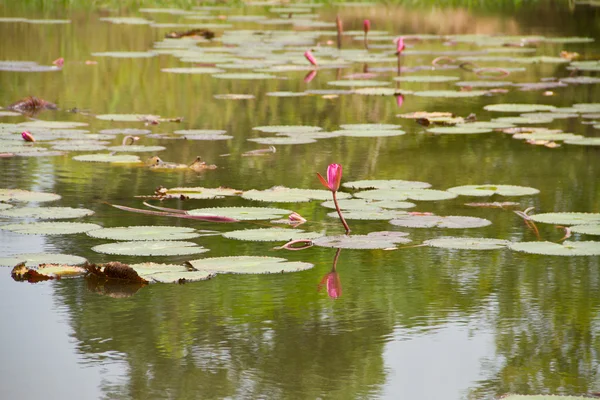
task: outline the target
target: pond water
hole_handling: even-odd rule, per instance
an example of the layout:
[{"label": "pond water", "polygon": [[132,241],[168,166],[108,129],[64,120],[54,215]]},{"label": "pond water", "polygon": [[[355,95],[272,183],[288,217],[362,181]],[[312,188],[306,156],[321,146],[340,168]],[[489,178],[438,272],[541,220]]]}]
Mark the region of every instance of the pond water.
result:
[{"label": "pond water", "polygon": [[[226,224],[135,213],[111,207],[108,203],[149,210],[143,203],[184,210],[218,207],[275,207],[297,212],[309,221],[297,228],[330,236],[345,233],[335,214],[319,200],[281,203],[247,200],[238,195],[215,199],[143,199],[160,187],[227,187],[245,191],[275,187],[324,189],[315,176],[333,162],[343,165],[342,183],[363,180],[398,180],[428,182],[436,191],[464,185],[515,185],[539,189],[539,193],[520,196],[459,196],[444,200],[409,199],[416,207],[398,211],[484,218],[492,224],[470,228],[412,228],[390,224],[391,217],[361,221],[345,210],[353,236],[382,231],[406,232],[411,243],[371,250],[314,246],[300,251],[273,250],[287,241],[285,234],[271,242],[237,240],[215,235],[188,239],[211,251],[196,255],[138,256],[99,253],[91,247],[115,242],[83,234],[27,235],[0,228],[0,257],[39,252],[77,255],[97,264],[110,261],[182,264],[187,260],[231,256],[269,256],[313,264],[311,269],[285,274],[220,274],[208,281],[137,286],[79,278],[54,280],[32,284],[12,281],[9,265],[0,268],[0,355],[0,398],[38,399],[339,398],[491,399],[507,393],[584,395],[599,390],[600,269],[597,236],[572,232],[571,242],[592,241],[589,256],[556,256],[515,251],[504,247],[494,250],[462,250],[420,246],[425,240],[446,236],[503,239],[511,242],[562,241],[566,231],[555,224],[528,223],[512,211],[536,207],[532,213],[565,212],[600,213],[600,94],[597,64],[600,12],[592,6],[545,2],[514,8],[511,2],[499,2],[493,9],[329,6],[305,10],[273,9],[269,5],[235,8],[200,8],[183,12],[93,9],[46,9],[27,2],[4,2],[0,9],[0,104],[5,107],[29,95],[56,103],[59,109],[0,117],[0,153],[12,153],[0,158],[0,189],[21,189],[61,195],[53,202],[10,202],[16,206],[89,208],[95,214],[66,221],[94,223],[103,226],[172,226],[224,232],[277,226],[270,219]],[[474,113],[480,122],[524,113],[484,110],[484,106],[507,103],[548,105],[566,109],[546,111],[539,121],[514,119],[514,126],[547,128],[595,139],[584,145],[554,139],[533,143],[496,131],[474,134],[435,133],[435,121],[428,127],[398,115],[421,111],[449,112],[460,118]],[[216,168],[198,172],[187,169],[155,170],[144,164],[117,164],[76,161],[72,157],[112,151],[106,147],[120,145],[125,133],[90,136],[105,130],[143,129],[135,145],[164,146],[164,151],[118,152],[189,165],[197,156]],[[310,143],[278,144],[283,136],[252,129],[261,126],[304,125],[335,133],[343,124],[397,124],[404,134],[385,131],[322,135]],[[209,73],[172,73],[164,68],[220,68],[222,72],[273,74],[273,79],[224,79]],[[382,95],[368,95],[356,86],[331,86],[330,81],[381,81]],[[164,40],[165,34],[198,27],[216,32],[213,41],[198,37]],[[85,122],[74,132],[21,124],[35,120]],[[61,154],[31,155],[55,145],[79,145],[92,137],[96,148],[86,151],[66,146]],[[123,122],[96,118],[106,114],[154,115],[167,119]],[[226,140],[198,140],[188,129],[223,130]],[[398,81],[395,37],[406,36]],[[248,140],[274,137],[275,152],[243,154],[272,145]],[[516,202],[503,208],[471,207],[471,202]],[[343,22],[342,52],[336,49],[336,14]],[[363,49],[363,19],[370,19],[369,52]],[[1,216],[1,226],[38,220]],[[550,85],[530,91],[511,84],[542,82]],[[310,48],[320,66],[314,69],[302,55]],[[19,133],[27,128],[38,141],[24,144]],[[561,51],[580,53],[572,62],[560,56]],[[253,95],[246,99],[220,98],[232,94]],[[306,132],[289,136],[304,140],[315,135]],[[290,97],[271,95],[278,92],[304,94]],[[105,52],[137,52],[114,57]],[[105,20],[116,17],[135,17],[139,20]],[[51,63],[63,56],[62,69]],[[341,192],[357,194],[358,190],[342,187]]]}]

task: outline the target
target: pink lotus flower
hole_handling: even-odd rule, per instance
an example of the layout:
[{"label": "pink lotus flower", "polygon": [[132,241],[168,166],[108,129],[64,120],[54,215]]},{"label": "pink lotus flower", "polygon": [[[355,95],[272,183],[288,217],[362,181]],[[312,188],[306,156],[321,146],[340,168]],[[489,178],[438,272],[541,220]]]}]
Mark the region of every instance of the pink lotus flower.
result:
[{"label": "pink lotus flower", "polygon": [[363,28],[365,35],[370,31],[370,26],[371,24],[369,19],[365,19],[363,22]]},{"label": "pink lotus flower", "polygon": [[26,131],[23,131],[21,134],[22,137],[25,141],[30,142],[34,142],[36,141],[34,137],[32,136],[30,132]]},{"label": "pink lotus flower", "polygon": [[314,66],[318,66],[317,60],[316,59],[312,53],[311,54],[310,50],[307,50],[304,54],[304,55],[309,62]]},{"label": "pink lotus flower", "polygon": [[325,286],[329,297],[334,299],[339,298],[342,294],[341,280],[338,273],[334,270],[325,275],[322,279],[318,286],[319,292],[323,286]]},{"label": "pink lotus flower", "polygon": [[62,68],[64,64],[64,58],[61,57],[53,61],[52,64],[56,65],[57,67]]},{"label": "pink lotus flower", "polygon": [[401,36],[396,39],[396,54],[400,55],[405,48],[406,47],[404,43],[404,38]]},{"label": "pink lotus flower", "polygon": [[327,171],[327,180],[325,180],[321,174],[317,172],[317,175],[321,183],[327,188],[333,192],[337,192],[340,186],[342,175],[342,166],[339,164],[329,164]]},{"label": "pink lotus flower", "polygon": [[294,222],[298,222],[303,223],[308,221],[299,214],[295,212],[292,212],[288,217],[289,221]]}]

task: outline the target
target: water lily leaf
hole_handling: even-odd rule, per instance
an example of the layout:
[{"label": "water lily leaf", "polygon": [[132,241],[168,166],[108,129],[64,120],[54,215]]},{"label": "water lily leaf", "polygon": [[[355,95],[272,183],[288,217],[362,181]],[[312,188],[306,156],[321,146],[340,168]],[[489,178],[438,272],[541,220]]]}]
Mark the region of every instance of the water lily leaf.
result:
[{"label": "water lily leaf", "polygon": [[341,134],[342,136],[353,137],[384,137],[397,136],[404,135],[406,132],[402,130],[398,129],[385,130],[369,129],[361,130],[363,129],[356,129],[352,130],[348,129],[344,129],[342,130],[334,131],[333,134]]},{"label": "water lily leaf", "polygon": [[531,195],[539,193],[538,189],[527,187],[511,185],[501,185],[487,184],[485,185],[469,185],[459,186],[447,189],[447,191],[458,195],[469,196],[490,196],[495,194],[502,196],[520,196]]},{"label": "water lily leaf", "polygon": [[278,125],[280,126],[274,125],[276,126],[258,126],[251,129],[267,133],[294,133],[315,132],[323,130],[321,127],[315,126],[291,125]]},{"label": "water lily leaf", "polygon": [[503,81],[479,80],[481,81],[463,81],[454,83],[458,86],[465,87],[477,87],[494,88],[508,86],[512,86],[513,82]]},{"label": "water lily leaf", "polygon": [[579,225],[571,226],[570,228],[571,232],[590,235],[600,235],[600,223],[596,223],[598,224]]},{"label": "water lily leaf", "polygon": [[115,152],[154,152],[161,151],[167,149],[163,146],[155,146],[133,145],[120,145],[118,146],[114,146],[108,147],[108,150]]},{"label": "water lily leaf", "polygon": [[[350,220],[389,220],[406,214],[406,211],[391,210],[377,209],[371,210],[365,209],[367,210],[348,210],[343,213],[344,218]],[[326,215],[333,218],[339,218],[337,212],[331,212]]]},{"label": "water lily leaf", "polygon": [[10,111],[0,111],[0,117],[11,116],[21,116],[22,114],[18,112]]},{"label": "water lily leaf", "polygon": [[600,255],[600,242],[594,241],[583,241],[581,242],[565,241],[561,244],[550,242],[523,242],[513,243],[508,246],[511,250],[535,254],[546,255],[569,256],[581,256]]},{"label": "water lily leaf", "polygon": [[394,190],[382,189],[376,189],[376,190],[354,193],[355,197],[363,198],[373,200],[389,200],[402,201],[408,199],[419,201],[433,201],[451,199],[457,197],[456,194],[445,191],[429,189],[398,189]]},{"label": "water lily leaf", "polygon": [[438,134],[477,134],[493,132],[491,128],[471,127],[470,124],[462,124],[460,125],[444,127],[436,127],[428,129],[427,128],[427,132]]},{"label": "water lily leaf", "polygon": [[416,228],[433,228],[431,227],[457,229],[482,227],[491,225],[491,221],[484,219],[475,217],[455,216],[416,215],[404,215],[390,221],[391,224],[398,226]]},{"label": "water lily leaf", "polygon": [[59,129],[64,129],[75,128],[89,125],[83,122],[59,121],[49,121],[37,120],[35,121],[24,122],[17,125],[24,129],[36,128]]},{"label": "water lily leaf", "polygon": [[85,258],[73,255],[50,253],[26,253],[24,254],[19,254],[10,256],[0,257],[0,266],[8,267],[12,267],[20,263],[24,263],[28,267],[36,267],[41,264],[64,264],[73,265],[82,264],[86,262]]},{"label": "water lily leaf", "polygon": [[36,222],[32,223],[0,225],[0,229],[7,230],[17,233],[25,234],[44,235],[57,235],[81,233],[96,229],[103,228],[99,225],[91,223],[69,222]]},{"label": "water lily leaf", "polygon": [[190,187],[176,187],[174,188],[167,189],[165,193],[161,193],[160,197],[169,198],[179,198],[182,196],[191,199],[210,199],[221,198],[224,196],[233,196],[240,195],[242,191],[234,189],[221,187],[219,188]]},{"label": "water lily leaf", "polygon": [[391,84],[390,82],[379,81],[373,80],[338,80],[336,81],[331,81],[327,83],[328,85],[342,87],[370,87],[387,86]]},{"label": "water lily leaf", "polygon": [[[0,203],[0,211],[3,211],[9,209],[13,207],[14,206],[10,204]],[[1,193],[0,195],[1,197]]]},{"label": "water lily leaf", "polygon": [[120,227],[104,228],[91,231],[86,234],[91,237],[103,239],[126,241],[137,241],[158,240],[162,241],[169,240],[184,240],[202,236],[192,228],[169,226],[127,226],[125,227]]},{"label": "water lily leaf", "polygon": [[506,104],[494,104],[485,106],[484,109],[488,111],[505,112],[526,113],[530,112],[543,111],[553,111],[556,107],[550,105],[534,104],[512,104],[508,103]]},{"label": "water lily leaf", "polygon": [[0,211],[0,217],[13,218],[24,218],[47,219],[55,219],[80,218],[94,214],[94,211],[83,208],[59,207],[23,207],[19,208],[15,208],[3,211]]},{"label": "water lily leaf", "polygon": [[355,189],[425,189],[431,187],[431,184],[424,182],[415,181],[395,180],[360,180],[358,181],[346,182],[342,184],[343,187]]},{"label": "water lily leaf", "polygon": [[414,112],[402,114],[398,114],[397,117],[411,119],[419,119],[423,118],[427,119],[438,118],[455,118],[454,114],[447,112],[435,112],[417,111],[419,112]]},{"label": "water lily leaf", "polygon": [[98,142],[82,142],[82,143],[67,141],[67,142],[54,145],[52,148],[56,150],[69,151],[99,151],[107,149],[107,146],[103,144],[99,144]]},{"label": "water lily leaf", "polygon": [[485,238],[445,237],[438,238],[432,239],[422,242],[425,244],[432,247],[463,250],[492,250],[504,248],[512,242],[505,240]]},{"label": "water lily leaf", "polygon": [[99,18],[99,20],[113,23],[114,24],[138,25],[142,25],[149,24],[153,21],[142,18],[136,17],[105,17],[103,18]]},{"label": "water lily leaf", "polygon": [[120,134],[133,136],[149,134],[151,133],[151,131],[146,129],[124,128],[118,128],[116,129],[105,129],[100,131],[99,133],[103,134],[116,135]]},{"label": "water lily leaf", "polygon": [[276,97],[302,97],[307,95],[307,93],[303,92],[298,92],[282,91],[278,91],[276,92],[267,92],[266,94],[267,96]]},{"label": "water lily leaf", "polygon": [[366,123],[365,123],[363,124],[344,124],[339,126],[345,130],[358,130],[362,131],[367,130],[392,130],[401,128],[401,125],[391,124]]},{"label": "water lily leaf", "polygon": [[502,129],[514,127],[512,123],[493,121],[479,121],[475,122],[472,122],[456,125],[460,127],[464,126],[471,128],[494,129]]},{"label": "water lily leaf", "polygon": [[172,256],[204,253],[210,250],[191,242],[166,240],[168,241],[131,241],[105,244],[92,247],[92,250],[100,253],[117,255],[140,256]]},{"label": "water lily leaf", "polygon": [[178,68],[165,68],[161,69],[162,72],[180,74],[215,74],[224,72],[224,70],[219,68],[209,67],[182,67]]},{"label": "water lily leaf", "polygon": [[306,239],[308,240],[323,236],[322,234],[314,232],[307,232],[297,229],[273,228],[260,228],[256,229],[251,229],[231,231],[223,234],[223,237],[227,238],[248,241],[267,241],[286,242],[299,239]]},{"label": "water lily leaf", "polygon": [[118,122],[141,122],[147,118],[158,119],[161,117],[156,115],[140,114],[102,114],[100,115],[96,115],[96,118],[103,120],[106,120]]},{"label": "water lily leaf", "polygon": [[530,216],[532,220],[536,222],[553,224],[558,225],[579,225],[600,223],[600,213],[569,212],[552,212],[548,213],[543,213],[532,215]]},{"label": "water lily leaf", "polygon": [[561,82],[572,84],[596,84],[600,83],[600,78],[596,77],[580,76],[577,76],[573,77],[561,78],[560,81]]},{"label": "water lily leaf", "polygon": [[315,265],[304,262],[291,262],[283,258],[271,257],[249,256],[237,256],[235,257],[226,257],[208,258],[189,261],[192,266],[199,270],[211,271],[219,273],[248,274],[260,274],[277,273],[298,272],[312,268]]},{"label": "water lily leaf", "polygon": [[413,93],[414,95],[424,97],[454,98],[472,97],[476,97],[481,96],[488,94],[487,91],[474,90],[470,91],[463,91],[441,90],[430,90],[428,91],[417,91]]},{"label": "water lily leaf", "polygon": [[[377,211],[381,209],[381,207],[377,206],[376,203],[370,202],[364,199],[345,199],[341,200],[338,200],[339,207],[343,210],[369,211]],[[322,203],[321,202],[321,206],[332,209],[336,208],[333,200],[329,200]]]},{"label": "water lily leaf", "polygon": [[247,139],[248,141],[252,141],[258,143],[268,145],[284,145],[303,144],[307,144],[316,142],[316,140],[312,138],[308,137],[302,137],[296,136],[294,137],[275,137],[259,138],[255,138]]},{"label": "water lily leaf", "polygon": [[97,57],[123,58],[148,58],[155,57],[158,53],[150,51],[145,52],[125,51],[112,51],[110,52],[99,52],[91,53],[92,56]]},{"label": "water lily leaf", "polygon": [[146,275],[139,275],[150,282],[165,283],[176,283],[193,282],[212,279],[216,275],[214,272],[206,271],[198,271],[172,272],[167,271],[163,272],[157,272],[152,274]]},{"label": "water lily leaf", "polygon": [[511,137],[515,139],[536,140],[566,141],[568,140],[577,141],[583,139],[583,136],[571,134],[572,133],[554,133],[550,131],[545,132],[541,131],[539,132],[515,134]]},{"label": "water lily leaf", "polygon": [[43,202],[54,201],[59,199],[62,197],[60,195],[52,193],[36,192],[27,190],[17,189],[0,189],[0,202]]},{"label": "water lily leaf", "polygon": [[73,160],[79,161],[90,162],[95,162],[118,163],[141,163],[140,157],[133,155],[113,155],[109,153],[105,154],[94,154],[80,155],[73,157]]},{"label": "water lily leaf", "polygon": [[412,94],[413,92],[408,90],[402,89],[391,88],[375,87],[363,87],[357,88],[352,90],[352,93],[360,95],[381,96],[392,96],[401,94],[405,95],[406,94]]},{"label": "water lily leaf", "polygon": [[222,79],[245,80],[254,80],[275,79],[279,78],[275,75],[264,73],[222,73],[220,74],[213,74],[212,76],[215,78]]},{"label": "water lily leaf", "polygon": [[217,94],[213,96],[213,97],[217,99],[230,100],[248,100],[253,99],[256,97],[254,95],[250,94]]},{"label": "water lily leaf", "polygon": [[455,81],[459,80],[459,77],[453,76],[431,75],[409,75],[405,76],[394,77],[393,80],[403,82],[408,82],[429,83],[438,83]]},{"label": "water lily leaf", "polygon": [[324,236],[313,240],[313,244],[317,246],[335,248],[358,249],[396,249],[397,244],[412,242],[410,239],[403,237],[386,236],[384,235],[380,236],[368,234],[370,235],[350,235]]},{"label": "water lily leaf", "polygon": [[190,215],[197,216],[211,215],[227,217],[239,220],[262,220],[278,218],[291,213],[293,211],[277,208],[255,207],[218,207],[214,208],[193,209],[186,212]]},{"label": "water lily leaf", "polygon": [[[272,188],[264,190],[250,190],[243,193],[242,197],[249,200],[273,202],[303,202],[313,200],[325,200],[331,198],[331,191],[326,190],[287,188],[282,186],[277,186]],[[352,195],[342,192],[337,193],[339,199],[350,198]]]},{"label": "water lily leaf", "polygon": [[496,122],[507,123],[519,125],[524,124],[539,124],[550,123],[555,119],[551,116],[547,116],[543,117],[538,115],[524,116],[525,114],[521,116],[517,117],[506,117],[494,118],[493,121]]},{"label": "water lily leaf", "polygon": [[587,113],[600,113],[600,103],[577,103],[579,104],[574,104],[572,107],[578,111],[576,112]]},{"label": "water lily leaf", "polygon": [[567,144],[585,146],[600,146],[600,137],[584,137],[580,138],[577,138],[569,139],[564,142]]}]

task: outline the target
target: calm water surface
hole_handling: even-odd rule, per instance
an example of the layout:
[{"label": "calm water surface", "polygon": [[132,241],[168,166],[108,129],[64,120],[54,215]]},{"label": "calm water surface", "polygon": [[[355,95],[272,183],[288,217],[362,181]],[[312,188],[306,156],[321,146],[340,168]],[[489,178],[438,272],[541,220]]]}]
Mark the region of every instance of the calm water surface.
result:
[{"label": "calm water surface", "polygon": [[[336,250],[318,247],[296,252],[274,252],[273,243],[237,241],[208,236],[194,241],[210,249],[209,257],[236,255],[270,255],[315,263],[313,270],[283,275],[222,275],[210,281],[183,285],[153,284],[138,291],[112,287],[113,296],[104,296],[86,279],[67,279],[31,285],[12,281],[9,268],[0,269],[0,399],[58,399],[337,398],[490,399],[505,393],[583,394],[599,390],[600,279],[598,257],[548,257],[507,251],[453,251],[423,247],[395,250],[341,250],[337,267],[343,290],[339,299],[331,299],[316,286],[331,269]],[[143,138],[143,144],[163,144],[162,159],[189,164],[197,155],[220,168],[205,173],[152,171],[146,168],[76,162],[71,156],[0,158],[0,187],[55,192],[63,197],[52,206],[88,207],[96,212],[85,220],[107,227],[129,225],[174,225],[226,231],[232,227],[128,213],[109,207],[105,202],[142,207],[137,195],[151,194],[157,186],[226,186],[244,190],[274,187],[320,188],[314,174],[333,162],[344,165],[344,180],[399,179],[430,182],[437,190],[465,184],[501,183],[536,187],[540,195],[507,199],[540,212],[561,211],[600,212],[600,149],[568,145],[555,149],[529,145],[501,133],[477,135],[429,135],[422,126],[395,115],[416,111],[448,111],[464,116],[475,112],[481,121],[497,116],[482,109],[491,103],[543,103],[562,107],[600,101],[598,85],[572,85],[554,90],[554,97],[512,89],[508,94],[460,99],[430,98],[406,95],[400,109],[394,96],[343,95],[329,100],[317,95],[294,98],[269,97],[266,92],[333,88],[326,83],[365,69],[361,63],[342,70],[324,69],[308,84],[303,81],[306,71],[277,74],[288,79],[249,81],[219,80],[207,75],[166,74],[160,68],[190,66],[169,55],[138,59],[93,58],[94,51],[149,51],[169,28],[110,24],[98,18],[120,14],[111,11],[41,10],[0,1],[0,17],[71,19],[70,25],[55,25],[0,22],[0,60],[26,60],[49,66],[58,56],[66,58],[63,71],[36,73],[0,71],[0,104],[6,105],[31,94],[57,103],[62,111],[44,111],[36,119],[87,122],[92,133],[107,128],[144,128],[142,123],[114,123],[64,111],[75,107],[92,114],[135,113],[184,118],[183,122],[148,127],[154,133],[170,133],[178,129],[224,129],[235,138],[224,141],[189,141]],[[393,35],[414,33],[585,36],[600,38],[599,11],[582,6],[570,11],[549,1],[538,8],[491,12],[463,9],[347,8],[318,10],[319,20],[332,22],[339,11],[347,30],[360,29],[365,16],[372,20],[372,28]],[[345,123],[399,123],[407,133],[403,136],[372,138],[339,137],[306,144],[277,146],[277,153],[261,157],[241,157],[242,152],[265,147],[246,139],[267,136],[251,129],[259,125],[312,124],[333,131]],[[416,210],[444,215],[469,215],[491,219],[492,226],[468,230],[406,229],[415,244],[442,235],[490,237],[519,241],[537,240],[512,211],[465,207],[466,197],[437,202],[418,202]],[[79,235],[26,236],[0,230],[0,255],[45,251],[81,255],[94,262],[146,260],[150,259],[97,254],[89,248],[107,241]],[[305,229],[340,234],[341,227],[318,202],[269,205],[293,209],[309,219]],[[481,50],[473,45],[444,45],[440,40],[410,42],[414,49],[430,52],[404,56],[404,66],[429,65],[441,52]],[[537,82],[544,77],[569,75],[563,64],[529,64],[506,79],[516,82]],[[597,43],[540,44],[535,55],[557,56],[561,50],[576,51],[586,56],[600,55]],[[237,198],[225,200],[168,201],[166,207],[189,208],[247,205],[251,203]],[[579,117],[542,124],[589,137],[599,133]],[[355,234],[394,229],[387,221],[349,221]],[[404,90],[453,89],[453,83],[405,84]],[[211,14],[266,14],[269,8],[218,10]],[[544,239],[558,241],[564,233],[551,226],[539,226]],[[253,22],[235,22],[233,29],[292,29],[287,26],[264,27]],[[219,100],[212,96],[229,93],[254,94],[255,100]],[[183,16],[144,14],[160,23],[185,22]],[[433,73],[457,76],[462,80],[477,80],[471,72],[456,69]],[[289,50],[301,51],[336,37],[331,35]],[[153,261],[179,263],[190,257],[154,257]],[[359,49],[363,42],[347,37],[343,46]],[[4,123],[24,122],[26,117],[1,117]],[[375,52],[378,44],[394,48],[390,41],[371,41]],[[395,74],[388,71],[376,78],[387,82]],[[395,61],[368,67],[395,67]],[[257,227],[245,222],[232,229]],[[122,15],[144,16],[131,9]],[[575,240],[594,240],[580,234]],[[122,134],[110,142],[120,144]]]}]

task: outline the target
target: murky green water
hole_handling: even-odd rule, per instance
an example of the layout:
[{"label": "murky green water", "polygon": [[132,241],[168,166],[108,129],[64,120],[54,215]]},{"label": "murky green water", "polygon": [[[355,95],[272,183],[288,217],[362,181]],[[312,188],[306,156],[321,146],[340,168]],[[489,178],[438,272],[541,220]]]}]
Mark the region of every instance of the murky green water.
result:
[{"label": "murky green water", "polygon": [[[341,250],[337,267],[343,293],[335,300],[317,286],[331,269],[336,250],[316,246],[302,251],[273,251],[275,243],[235,241],[215,236],[191,240],[211,250],[201,256],[270,255],[316,264],[310,271],[279,275],[221,275],[209,281],[179,285],[157,284],[139,289],[96,286],[82,278],[31,284],[13,282],[7,267],[0,273],[0,397],[8,399],[63,399],[334,398],[489,399],[507,393],[584,394],[599,390],[600,264],[597,256],[567,257],[533,255],[506,250],[462,251],[417,247],[394,250]],[[143,208],[139,195],[150,195],[157,186],[231,187],[242,190],[276,187],[320,188],[315,175],[334,162],[344,165],[344,180],[395,179],[430,182],[436,190],[461,185],[490,183],[529,186],[539,189],[539,195],[511,198],[459,198],[434,202],[418,202],[413,211],[482,217],[493,222],[489,227],[459,230],[400,228],[383,221],[349,221],[355,235],[384,230],[408,231],[414,244],[443,235],[499,238],[514,241],[534,241],[536,237],[511,210],[465,207],[467,201],[518,201],[520,210],[600,212],[600,148],[568,145],[554,149],[532,145],[498,132],[475,135],[433,135],[414,122],[395,115],[417,111],[450,111],[462,117],[474,112],[483,122],[500,115],[482,109],[492,103],[541,103],[561,107],[600,101],[598,84],[553,88],[554,96],[510,87],[508,94],[454,99],[406,95],[400,108],[394,96],[341,95],[330,99],[319,95],[285,98],[267,96],[267,92],[333,89],[326,83],[364,70],[363,63],[342,69],[321,69],[311,82],[303,82],[307,71],[276,73],[283,79],[246,81],[216,79],[208,75],[167,74],[161,68],[188,66],[169,54],[140,59],[92,57],[96,51],[148,51],[169,29],[146,26],[116,25],[98,19],[115,13],[59,10],[48,13],[4,3],[0,8],[0,17],[71,19],[71,24],[54,25],[0,22],[0,60],[34,61],[46,66],[59,57],[66,58],[63,71],[36,73],[0,71],[0,104],[6,105],[31,94],[57,103],[62,110],[41,112],[36,119],[87,122],[91,132],[114,128],[141,128],[168,134],[178,129],[222,129],[235,138],[221,142],[143,138],[141,143],[166,146],[159,154],[163,160],[189,164],[197,155],[219,168],[198,174],[191,171],[153,171],[143,166],[120,166],[72,161],[73,151],[63,156],[0,158],[0,187],[53,192],[63,197],[52,206],[87,207],[96,212],[84,220],[107,227],[129,225],[171,225],[223,231],[258,227],[248,222],[232,226],[129,213],[108,206],[105,202]],[[362,19],[370,17],[373,29],[395,34],[492,34],[596,37],[600,29],[598,9],[581,6],[572,11],[547,3],[512,14],[492,14],[466,10],[421,10],[385,7],[318,9],[319,20],[333,22],[338,11],[347,30],[362,29]],[[398,123],[407,132],[404,136],[367,138],[337,137],[306,144],[276,146],[278,152],[260,157],[242,157],[246,151],[267,147],[246,139],[267,136],[251,129],[261,125],[317,125],[330,132],[347,123]],[[192,258],[107,256],[90,250],[92,246],[110,242],[81,234],[57,236],[27,236],[0,230],[0,255],[45,251],[80,255],[92,261],[154,261],[179,263]],[[265,204],[230,198],[217,200],[164,201],[164,206],[185,209],[222,206],[277,206],[295,210],[310,221],[301,228],[336,235],[344,231],[319,202]],[[404,67],[429,66],[434,58],[449,51],[481,51],[477,45],[423,40],[406,42],[424,53],[403,55]],[[525,67],[504,80],[535,83],[546,77],[567,77],[571,72],[561,63],[514,64],[501,62],[483,66]],[[101,121],[88,114],[135,113],[184,118],[181,123],[144,124]],[[558,56],[561,50],[577,51],[585,58],[600,54],[596,43],[539,44],[534,55]],[[600,136],[587,118],[557,119],[543,126],[590,137]],[[411,90],[456,89],[453,83],[393,83],[394,87]],[[452,75],[468,81],[480,79],[463,68],[415,74]],[[314,45],[333,47],[334,34],[285,50],[301,52]],[[558,241],[565,232],[550,225],[538,224],[543,240]],[[292,29],[287,25],[270,27],[250,22],[233,22],[233,29]],[[129,13],[162,22],[186,22],[183,16]],[[211,11],[216,15],[267,13],[268,7],[255,9]],[[220,100],[213,95],[230,93],[253,94],[254,100]],[[394,51],[390,41],[371,41],[371,52]],[[362,48],[361,36],[344,39],[344,48]],[[396,72],[388,70],[374,79],[389,82]],[[26,117],[0,117],[4,123],[25,122]],[[368,65],[371,69],[396,66],[396,62]],[[574,235],[572,240],[594,240],[594,236]],[[74,107],[85,113],[67,113]],[[110,141],[120,144],[122,134]]]}]

